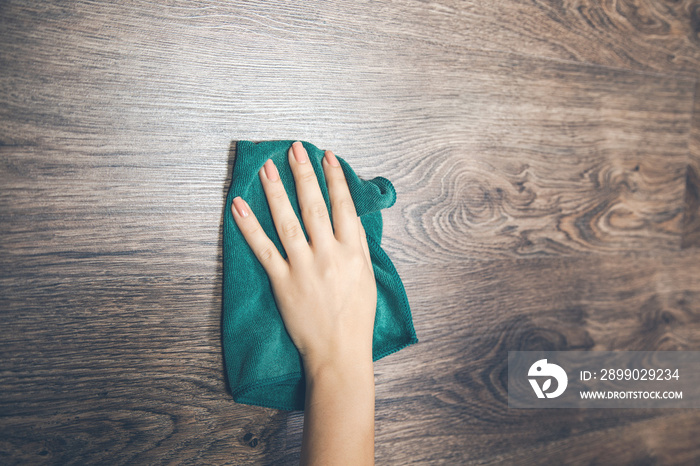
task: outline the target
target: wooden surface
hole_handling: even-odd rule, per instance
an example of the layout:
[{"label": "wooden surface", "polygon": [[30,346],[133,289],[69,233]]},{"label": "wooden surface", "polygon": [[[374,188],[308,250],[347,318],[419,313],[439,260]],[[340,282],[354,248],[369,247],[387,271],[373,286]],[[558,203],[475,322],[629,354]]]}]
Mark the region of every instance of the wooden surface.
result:
[{"label": "wooden surface", "polygon": [[0,4],[0,464],[293,464],[298,460],[303,415],[233,403],[224,381],[221,350],[221,219],[237,140],[303,139],[344,156],[362,177],[387,176],[398,190],[397,204],[385,212],[384,246],[405,282],[420,343],[376,362],[376,455],[378,464],[693,464],[700,461],[700,413],[692,410],[508,410],[506,394],[507,350],[700,350],[700,59],[700,4],[693,1],[515,1],[218,2],[204,1],[49,2],[10,0]]}]

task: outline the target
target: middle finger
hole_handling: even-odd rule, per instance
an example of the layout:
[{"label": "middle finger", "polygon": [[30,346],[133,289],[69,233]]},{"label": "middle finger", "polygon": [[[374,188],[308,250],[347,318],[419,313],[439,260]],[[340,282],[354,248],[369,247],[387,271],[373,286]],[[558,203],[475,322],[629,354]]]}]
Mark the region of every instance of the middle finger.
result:
[{"label": "middle finger", "polygon": [[279,172],[270,158],[259,171],[259,177],[263,186],[276,230],[290,262],[308,257],[310,251],[300,223],[292,207],[284,186],[279,176]]},{"label": "middle finger", "polygon": [[321,192],[315,170],[302,143],[297,141],[293,143],[288,155],[290,167],[294,176],[297,194],[302,217],[311,245],[324,246],[334,237],[328,209]]}]

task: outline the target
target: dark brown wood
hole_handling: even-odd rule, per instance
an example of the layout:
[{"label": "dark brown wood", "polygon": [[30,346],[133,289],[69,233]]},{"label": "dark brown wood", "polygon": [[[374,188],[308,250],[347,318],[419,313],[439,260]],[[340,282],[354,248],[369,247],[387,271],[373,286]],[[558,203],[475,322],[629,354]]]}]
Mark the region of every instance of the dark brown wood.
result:
[{"label": "dark brown wood", "polygon": [[480,2],[458,2],[443,0],[428,2],[392,2],[392,8],[383,9],[373,17],[373,21],[386,22],[395,36],[412,38],[445,47],[459,46],[470,49],[491,50],[510,50],[521,54],[595,63],[618,67],[695,75],[700,58],[698,51],[700,24],[700,10],[693,0],[668,1],[638,0],[561,2],[552,0],[536,0],[525,2],[508,1]]},{"label": "dark brown wood", "polygon": [[[410,289],[423,291],[411,298],[416,314],[430,313],[417,330],[426,337],[423,343],[376,364],[378,395],[378,451],[398,464],[405,462],[430,463],[440,461],[455,463],[498,461],[502,462],[533,463],[539,455],[554,464],[577,463],[691,462],[699,457],[695,443],[683,435],[666,447],[658,438],[679,413],[673,410],[568,410],[564,412],[517,410],[507,408],[507,350],[639,350],[654,349],[673,350],[696,349],[700,343],[696,328],[700,322],[698,254],[657,257],[626,257],[614,262],[602,257],[461,263],[452,263],[402,271]],[[697,413],[688,412],[683,422],[698,425]],[[420,446],[442,443],[455,446],[443,449]]]},{"label": "dark brown wood", "polygon": [[401,250],[392,249],[394,256],[412,262],[455,260],[466,258],[524,257],[570,255],[593,252],[619,253],[628,251],[675,250],[679,248],[694,85],[692,81],[506,55],[474,53],[444,61],[446,72],[427,65],[432,59],[421,57],[421,79],[431,78],[437,85],[423,87],[423,93],[415,99],[442,123],[426,122],[425,136],[396,151],[386,147],[386,158],[394,162],[377,167],[390,172],[398,191],[397,206],[388,212],[387,235],[401,243]]},{"label": "dark brown wood", "polygon": [[690,464],[700,461],[696,438],[700,417],[695,411],[641,410],[518,411],[507,409],[504,372],[507,350],[547,348],[587,350],[700,350],[700,204],[700,126],[697,75],[700,70],[700,10],[694,1],[473,2],[439,1],[330,2],[47,2],[11,0],[0,3],[0,464],[129,463],[290,464],[298,462],[303,415],[233,403],[224,381],[221,352],[221,219],[237,140],[303,139],[337,152],[364,177],[385,176],[395,184],[399,200],[385,215],[384,246],[403,276],[421,343],[377,362],[377,464],[487,463]]}]

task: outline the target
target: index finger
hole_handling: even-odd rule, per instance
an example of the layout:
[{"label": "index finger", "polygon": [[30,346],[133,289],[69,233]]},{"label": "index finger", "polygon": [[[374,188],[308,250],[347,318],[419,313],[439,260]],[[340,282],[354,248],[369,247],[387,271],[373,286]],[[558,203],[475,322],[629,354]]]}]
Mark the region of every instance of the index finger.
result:
[{"label": "index finger", "polygon": [[263,267],[270,278],[272,280],[284,274],[288,269],[287,263],[281,255],[274,244],[269,238],[263,230],[249,205],[239,195],[232,200],[231,209],[234,220],[250,248]]},{"label": "index finger", "polygon": [[334,154],[330,151],[326,151],[322,163],[325,177],[328,188],[330,200],[334,231],[337,240],[341,242],[353,242],[359,240],[359,234],[357,224],[358,219],[355,207],[343,170]]}]

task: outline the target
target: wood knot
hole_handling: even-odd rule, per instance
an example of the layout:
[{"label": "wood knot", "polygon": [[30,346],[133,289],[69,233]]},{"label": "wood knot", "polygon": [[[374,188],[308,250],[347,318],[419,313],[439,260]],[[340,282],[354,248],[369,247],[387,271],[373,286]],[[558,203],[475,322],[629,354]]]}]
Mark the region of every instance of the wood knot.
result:
[{"label": "wood knot", "polygon": [[243,440],[247,445],[253,448],[257,446],[259,442],[258,438],[255,438],[253,434],[249,432],[244,435]]}]

